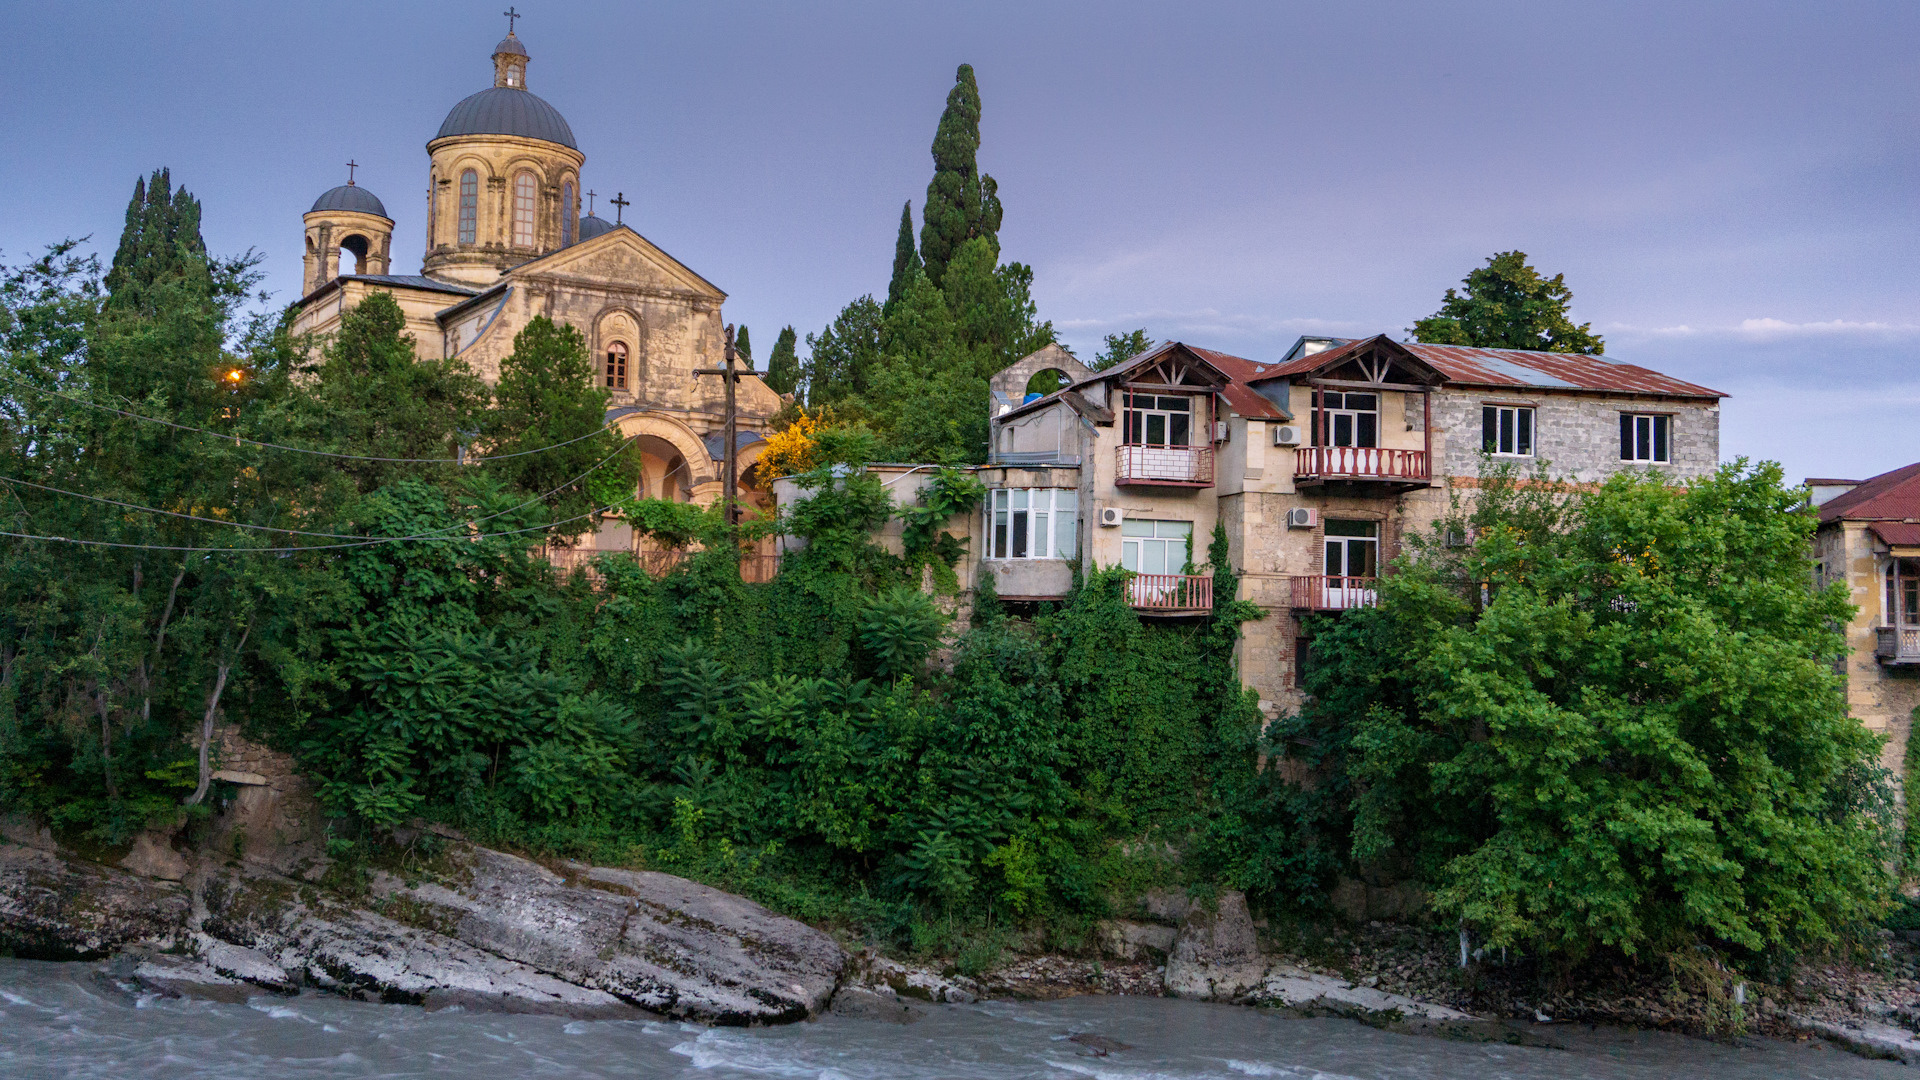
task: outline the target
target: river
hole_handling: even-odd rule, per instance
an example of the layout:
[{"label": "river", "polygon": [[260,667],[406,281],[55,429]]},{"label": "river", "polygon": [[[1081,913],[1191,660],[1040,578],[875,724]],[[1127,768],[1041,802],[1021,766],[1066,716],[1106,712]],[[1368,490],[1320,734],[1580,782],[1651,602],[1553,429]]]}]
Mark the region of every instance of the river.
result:
[{"label": "river", "polygon": [[[26,1080],[46,1077],[229,1080],[336,1077],[428,1077],[482,1080],[537,1078],[804,1078],[808,1080],[1068,1080],[1080,1077],[1196,1080],[1390,1078],[1401,1080],[1536,1078],[1753,1080],[1790,1078],[1912,1077],[1904,1065],[1860,1059],[1823,1045],[1748,1040],[1732,1046],[1662,1034],[1566,1025],[1543,1029],[1562,1049],[1453,1042],[1387,1033],[1346,1021],[1289,1019],[1243,1008],[1148,998],[1091,997],[1052,1002],[936,1007],[926,1019],[905,1027],[831,1017],[812,1023],[762,1029],[714,1029],[666,1021],[585,1021],[370,1004],[311,994],[286,999],[263,994],[239,1004],[128,994],[95,977],[93,967],[0,959],[0,1078]],[[1129,1046],[1099,1058],[1065,1036],[1086,1031]]]}]

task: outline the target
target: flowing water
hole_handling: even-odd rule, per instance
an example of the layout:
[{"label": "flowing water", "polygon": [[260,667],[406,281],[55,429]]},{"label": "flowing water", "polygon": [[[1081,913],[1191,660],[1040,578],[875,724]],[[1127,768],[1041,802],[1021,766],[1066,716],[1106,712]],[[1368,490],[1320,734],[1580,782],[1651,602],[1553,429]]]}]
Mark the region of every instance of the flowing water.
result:
[{"label": "flowing water", "polygon": [[[1130,1078],[1326,1078],[1595,1078],[1601,1080],[1912,1077],[1903,1065],[1861,1059],[1821,1045],[1750,1040],[1731,1046],[1656,1033],[1560,1026],[1545,1029],[1564,1049],[1459,1043],[1382,1032],[1348,1021],[1288,1019],[1242,1008],[1143,998],[1081,998],[1049,1003],[938,1007],[921,1022],[905,1027],[831,1017],[812,1023],[761,1029],[712,1029],[666,1021],[585,1021],[357,1003],[329,996],[255,997],[245,1005],[128,994],[95,977],[93,967],[0,960],[0,1078],[87,1077],[223,1080],[335,1077],[451,1077],[457,1080],[519,1080],[523,1078],[805,1078],[809,1080],[889,1080]],[[1129,1046],[1098,1057],[1065,1038],[1069,1032],[1096,1033]]]}]

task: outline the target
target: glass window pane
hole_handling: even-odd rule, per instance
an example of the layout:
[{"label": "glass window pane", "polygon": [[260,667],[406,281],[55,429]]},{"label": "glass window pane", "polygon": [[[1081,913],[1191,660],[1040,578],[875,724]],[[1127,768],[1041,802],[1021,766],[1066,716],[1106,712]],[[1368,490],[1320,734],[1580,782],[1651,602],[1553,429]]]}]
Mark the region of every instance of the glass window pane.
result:
[{"label": "glass window pane", "polygon": [[1482,431],[1483,439],[1483,451],[1489,453],[1497,452],[1498,447],[1497,436],[1498,417],[1500,410],[1491,406],[1483,406],[1483,415]]},{"label": "glass window pane", "polygon": [[1184,413],[1170,415],[1169,445],[1176,446],[1190,446],[1189,433],[1190,416]]},{"label": "glass window pane", "polygon": [[1370,541],[1354,539],[1348,541],[1348,571],[1351,576],[1366,577],[1376,576],[1375,561],[1377,550],[1377,543]]},{"label": "glass window pane", "polygon": [[1332,417],[1333,425],[1332,445],[1340,447],[1353,446],[1353,417],[1349,414],[1337,414]]},{"label": "glass window pane", "polygon": [[1165,541],[1141,541],[1141,564],[1139,572],[1150,574],[1167,574],[1168,545]]},{"label": "glass window pane", "polygon": [[1072,492],[1061,492],[1069,499],[1064,505],[1060,505],[1056,512],[1054,529],[1056,558],[1076,559],[1078,554],[1077,539],[1077,512],[1071,500]]},{"label": "glass window pane", "polygon": [[993,494],[996,507],[1003,510],[1007,508],[1010,492],[1006,489],[998,489]]},{"label": "glass window pane", "polygon": [[1054,504],[1057,509],[1070,511],[1076,508],[1077,502],[1077,492],[1073,489],[1054,489]]},{"label": "glass window pane", "polygon": [[1184,539],[1191,535],[1193,525],[1189,522],[1160,521],[1155,523],[1155,535],[1162,538]]},{"label": "glass window pane", "polygon": [[1670,417],[1666,416],[1652,417],[1653,436],[1654,442],[1652,460],[1664,462],[1669,460],[1669,427]]},{"label": "glass window pane", "polygon": [[1164,414],[1153,413],[1145,415],[1145,444],[1153,446],[1166,446],[1166,418]]},{"label": "glass window pane", "polygon": [[1138,572],[1140,544],[1138,540],[1131,539],[1123,541],[1122,568]]},{"label": "glass window pane", "polygon": [[1517,413],[1517,424],[1516,453],[1524,456],[1533,454],[1533,425],[1534,411],[1530,409],[1519,409]]},{"label": "glass window pane", "polygon": [[992,550],[992,557],[1001,558],[1007,558],[1009,529],[1009,514],[1005,509],[1001,509],[996,512]]},{"label": "glass window pane", "polygon": [[1632,416],[1628,414],[1622,414],[1620,418],[1620,439],[1621,449],[1620,456],[1622,460],[1631,460],[1633,456],[1633,439]]},{"label": "glass window pane", "polygon": [[1123,520],[1121,528],[1123,537],[1150,537],[1154,535],[1154,522],[1142,519],[1127,518]]},{"label": "glass window pane", "polygon": [[1378,413],[1364,412],[1357,416],[1357,432],[1356,445],[1362,447],[1377,447],[1378,443],[1377,432]]},{"label": "glass window pane", "polygon": [[1514,452],[1515,437],[1514,424],[1514,410],[1508,409],[1501,409],[1499,419],[1499,453],[1510,454]]},{"label": "glass window pane", "polygon": [[1340,409],[1344,407],[1342,394],[1336,392],[1322,391],[1322,404],[1324,408],[1331,410]]},{"label": "glass window pane", "polygon": [[1376,535],[1377,523],[1369,521],[1341,520],[1330,519],[1325,522],[1324,532],[1327,536],[1372,537]]},{"label": "glass window pane", "polygon": [[1012,523],[1011,544],[1009,554],[1009,558],[1022,558],[1027,556],[1028,527],[1028,515],[1024,512],[1015,511],[1012,516]]},{"label": "glass window pane", "polygon": [[1371,411],[1377,411],[1378,400],[1377,395],[1368,394],[1347,393],[1345,397],[1345,407],[1350,410]]},{"label": "glass window pane", "polygon": [[1345,549],[1344,541],[1330,540],[1325,543],[1325,573],[1330,576],[1340,576],[1344,574],[1342,557]]},{"label": "glass window pane", "polygon": [[1028,506],[1029,491],[1025,489],[1013,489],[1011,493],[1011,505],[1013,510],[1025,510]]},{"label": "glass window pane", "polygon": [[1036,509],[1032,515],[1030,556],[1036,558],[1046,557],[1050,554],[1048,528],[1049,516],[1044,510]]}]

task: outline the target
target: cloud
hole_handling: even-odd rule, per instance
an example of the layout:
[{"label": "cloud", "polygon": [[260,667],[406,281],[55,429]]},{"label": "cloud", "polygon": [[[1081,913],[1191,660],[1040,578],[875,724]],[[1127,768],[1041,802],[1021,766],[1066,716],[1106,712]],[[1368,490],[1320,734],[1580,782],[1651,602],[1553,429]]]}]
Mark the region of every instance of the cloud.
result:
[{"label": "cloud", "polygon": [[1902,340],[1920,337],[1920,324],[1835,319],[1822,321],[1794,322],[1768,317],[1745,319],[1736,324],[1695,326],[1687,324],[1662,327],[1639,327],[1626,324],[1614,324],[1604,328],[1607,333],[1623,335],[1674,338],[1735,338],[1752,341],[1769,341],[1786,339],[1841,338],[1874,338],[1886,340]]}]

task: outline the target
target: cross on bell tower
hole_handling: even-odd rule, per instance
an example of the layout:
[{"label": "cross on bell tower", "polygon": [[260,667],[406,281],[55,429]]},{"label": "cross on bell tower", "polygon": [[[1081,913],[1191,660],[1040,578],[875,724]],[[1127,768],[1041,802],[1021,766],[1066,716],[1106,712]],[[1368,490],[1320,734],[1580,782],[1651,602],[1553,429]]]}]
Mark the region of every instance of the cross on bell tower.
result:
[{"label": "cross on bell tower", "polygon": [[502,13],[504,16],[509,18],[509,35],[513,35],[515,28],[515,19],[525,16],[518,13],[515,7],[511,6],[508,10]]},{"label": "cross on bell tower", "polygon": [[349,169],[349,186],[355,186],[354,172],[357,167],[357,162],[351,159],[346,164]]}]

